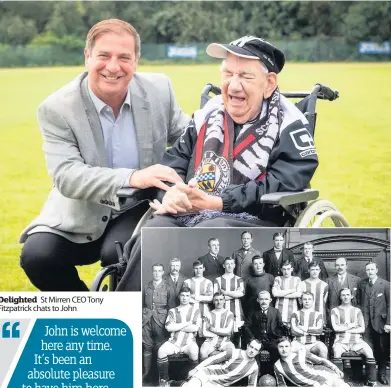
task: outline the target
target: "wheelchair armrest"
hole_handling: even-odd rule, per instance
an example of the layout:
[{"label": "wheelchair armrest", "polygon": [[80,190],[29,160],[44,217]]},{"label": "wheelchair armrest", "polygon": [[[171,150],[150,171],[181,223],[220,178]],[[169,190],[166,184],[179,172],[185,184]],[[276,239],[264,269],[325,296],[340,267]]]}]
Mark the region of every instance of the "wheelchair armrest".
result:
[{"label": "wheelchair armrest", "polygon": [[260,200],[262,204],[270,204],[274,205],[287,206],[300,203],[306,202],[317,199],[319,195],[319,191],[314,189],[306,189],[299,192],[283,192],[269,193],[262,196]]},{"label": "wheelchair armrest", "polygon": [[117,191],[117,196],[119,199],[121,205],[125,203],[126,201],[127,205],[135,203],[134,204],[134,205],[142,201],[155,198],[156,196],[156,189],[154,188],[141,189],[133,188],[122,188]]},{"label": "wheelchair armrest", "polygon": [[128,198],[140,196],[142,195],[143,191],[142,189],[132,188],[122,188],[117,191],[117,197],[122,198]]}]

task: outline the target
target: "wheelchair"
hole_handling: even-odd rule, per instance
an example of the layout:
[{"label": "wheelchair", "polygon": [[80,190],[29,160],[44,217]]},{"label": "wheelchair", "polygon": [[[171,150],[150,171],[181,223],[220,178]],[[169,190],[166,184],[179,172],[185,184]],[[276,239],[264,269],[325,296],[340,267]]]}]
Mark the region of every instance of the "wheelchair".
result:
[{"label": "wheelchair", "polygon": [[[323,199],[319,199],[319,191],[310,187],[298,192],[285,192],[269,193],[262,196],[260,200],[260,205],[268,205],[273,208],[279,208],[283,210],[284,218],[284,223],[279,226],[288,227],[313,227],[313,228],[325,226],[332,227],[349,227],[348,221],[331,201]],[[298,100],[295,104],[308,120],[310,134],[314,138],[317,117],[316,104],[318,99],[323,100],[333,101],[339,98],[339,92],[319,83],[314,86],[310,92],[281,92],[285,97],[291,99]],[[123,248],[120,242],[116,242],[116,246],[119,260],[119,264],[114,264],[104,268],[97,274],[92,284],[91,291],[114,291],[125,271],[127,264],[123,256]],[[221,89],[213,84],[208,83],[204,88],[201,95],[200,107],[202,108],[211,97],[212,94],[217,95],[221,94]],[[125,200],[130,197],[142,198],[141,189],[124,188],[119,190],[117,194],[120,200]],[[144,215],[133,232],[132,237],[141,232],[142,227],[152,214],[153,210],[149,209]]]}]

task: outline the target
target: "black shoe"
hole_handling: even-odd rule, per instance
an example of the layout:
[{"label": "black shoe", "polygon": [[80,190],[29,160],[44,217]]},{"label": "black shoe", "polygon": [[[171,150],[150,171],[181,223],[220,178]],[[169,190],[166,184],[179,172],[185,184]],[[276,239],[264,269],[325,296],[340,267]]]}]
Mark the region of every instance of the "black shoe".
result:
[{"label": "black shoe", "polygon": [[385,375],[379,375],[378,377],[378,381],[382,384],[384,385],[388,385],[389,383]]}]

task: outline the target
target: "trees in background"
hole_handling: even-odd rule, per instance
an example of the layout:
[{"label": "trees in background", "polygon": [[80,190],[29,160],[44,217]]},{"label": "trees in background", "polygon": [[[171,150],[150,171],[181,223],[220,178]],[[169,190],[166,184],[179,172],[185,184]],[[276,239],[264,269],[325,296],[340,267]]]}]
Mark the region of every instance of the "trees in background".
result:
[{"label": "trees in background", "polygon": [[320,39],[340,38],[349,43],[356,43],[363,40],[382,41],[391,39],[391,2],[376,1],[360,2],[298,1],[276,2],[272,1],[250,2],[245,1],[221,2],[215,1],[187,2],[156,2],[144,1],[134,2],[112,1],[79,1],[0,2],[0,43],[14,45],[39,44],[43,42],[60,42],[64,45],[80,46],[89,28],[99,20],[115,17],[128,21],[136,27],[144,43],[203,43],[213,41],[228,41],[247,34],[257,35],[272,40],[296,40],[313,38]]}]

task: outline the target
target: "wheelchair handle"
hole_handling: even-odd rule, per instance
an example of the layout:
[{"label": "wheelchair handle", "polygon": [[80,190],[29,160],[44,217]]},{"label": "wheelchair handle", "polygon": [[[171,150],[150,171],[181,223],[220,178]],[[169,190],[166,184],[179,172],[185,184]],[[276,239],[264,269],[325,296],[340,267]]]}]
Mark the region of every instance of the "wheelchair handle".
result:
[{"label": "wheelchair handle", "polygon": [[217,95],[221,94],[221,91],[220,87],[218,87],[210,83],[208,83],[204,88],[202,94],[203,95],[209,95],[209,93],[213,93],[213,94]]},{"label": "wheelchair handle", "polygon": [[209,94],[212,93],[215,95],[220,95],[221,93],[221,89],[218,87],[210,83],[208,83],[204,88],[201,95],[200,108],[203,108],[210,98]]},{"label": "wheelchair handle", "polygon": [[117,253],[117,254],[119,261],[119,265],[120,263],[121,267],[125,267],[126,266],[126,262],[123,256],[123,244],[119,241],[115,241],[115,246]]},{"label": "wheelchair handle", "polygon": [[317,94],[317,98],[320,99],[332,101],[336,100],[339,96],[339,92],[335,91],[328,87],[319,83],[317,83],[313,89],[312,92],[316,92]]}]

